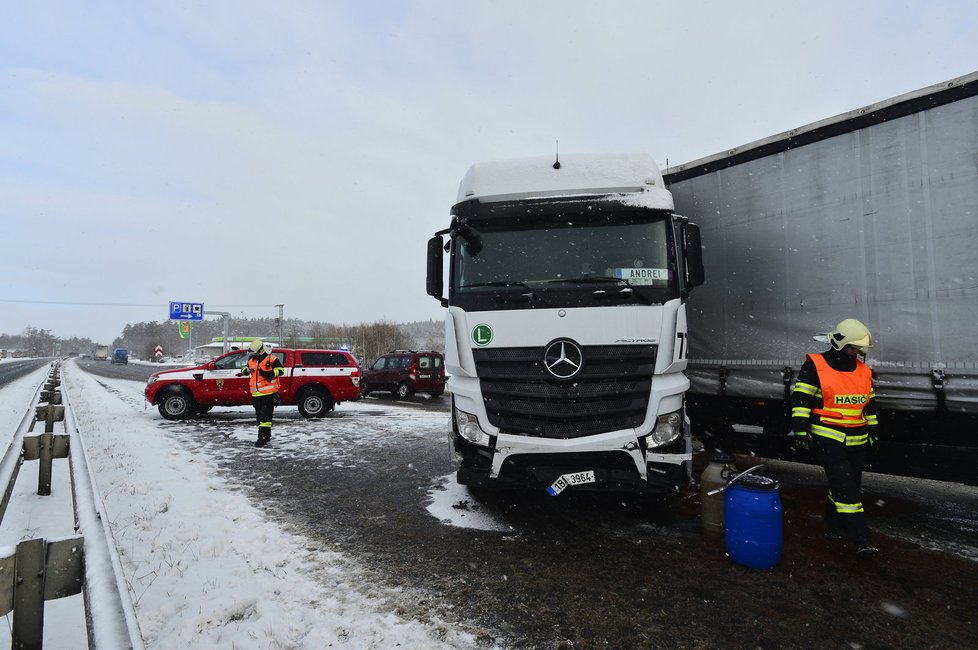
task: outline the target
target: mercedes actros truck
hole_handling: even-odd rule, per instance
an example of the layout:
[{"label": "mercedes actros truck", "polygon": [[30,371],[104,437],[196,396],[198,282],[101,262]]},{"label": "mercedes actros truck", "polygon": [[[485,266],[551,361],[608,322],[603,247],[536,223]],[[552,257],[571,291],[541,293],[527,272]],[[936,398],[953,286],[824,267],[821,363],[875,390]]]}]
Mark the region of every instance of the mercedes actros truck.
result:
[{"label": "mercedes actros truck", "polygon": [[449,227],[428,240],[427,292],[446,307],[446,362],[453,405],[449,441],[458,467],[457,482],[474,487],[543,489],[556,496],[566,489],[669,493],[689,483],[692,459],[690,424],[684,409],[688,347],[686,303],[692,289],[704,282],[699,227],[674,213],[673,199],[654,160],[645,153],[532,158],[474,164],[461,181]]}]

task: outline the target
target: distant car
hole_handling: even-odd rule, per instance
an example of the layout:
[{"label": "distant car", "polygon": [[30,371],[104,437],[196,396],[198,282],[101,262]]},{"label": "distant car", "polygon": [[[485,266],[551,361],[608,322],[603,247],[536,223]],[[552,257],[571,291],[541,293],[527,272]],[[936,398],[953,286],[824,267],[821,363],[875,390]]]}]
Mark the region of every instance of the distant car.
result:
[{"label": "distant car", "polygon": [[116,348],[113,352],[111,358],[111,364],[128,364],[129,357],[129,353],[128,349],[124,348]]},{"label": "distant car", "polygon": [[376,359],[368,368],[364,369],[364,385],[361,392],[365,395],[371,392],[390,392],[402,400],[416,393],[427,393],[432,397],[439,397],[444,392],[446,383],[444,358],[441,353],[434,351],[394,350]]}]

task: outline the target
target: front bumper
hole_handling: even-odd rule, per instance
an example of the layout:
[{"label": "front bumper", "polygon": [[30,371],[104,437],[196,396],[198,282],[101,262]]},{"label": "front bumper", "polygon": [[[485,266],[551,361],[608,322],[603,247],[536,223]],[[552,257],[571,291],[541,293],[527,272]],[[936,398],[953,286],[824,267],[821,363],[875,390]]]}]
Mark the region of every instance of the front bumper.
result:
[{"label": "front bumper", "polygon": [[460,484],[477,487],[545,489],[563,474],[590,470],[595,472],[595,483],[575,487],[575,491],[615,491],[660,493],[674,491],[688,485],[692,466],[692,446],[688,435],[681,436],[674,442],[657,449],[646,451],[637,446],[633,433],[616,432],[574,441],[539,439],[517,436],[499,435],[490,448],[479,447],[452,433],[452,445],[460,462],[457,479]]}]

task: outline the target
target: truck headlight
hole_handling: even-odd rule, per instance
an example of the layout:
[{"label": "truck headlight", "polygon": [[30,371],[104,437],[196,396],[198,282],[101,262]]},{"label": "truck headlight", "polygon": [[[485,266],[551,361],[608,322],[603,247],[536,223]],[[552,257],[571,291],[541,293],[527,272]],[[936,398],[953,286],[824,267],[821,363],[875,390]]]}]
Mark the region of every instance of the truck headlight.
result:
[{"label": "truck headlight", "polygon": [[477,416],[454,408],[456,428],[458,432],[464,439],[473,444],[489,447],[490,442],[489,435],[481,429]]},{"label": "truck headlight", "polygon": [[654,429],[646,438],[648,448],[655,448],[669,443],[675,440],[682,432],[682,416],[681,411],[675,411],[667,414],[660,415],[657,419],[656,425]]},{"label": "truck headlight", "polygon": [[147,385],[150,385],[156,382],[159,378],[154,376],[150,376],[147,381]]}]

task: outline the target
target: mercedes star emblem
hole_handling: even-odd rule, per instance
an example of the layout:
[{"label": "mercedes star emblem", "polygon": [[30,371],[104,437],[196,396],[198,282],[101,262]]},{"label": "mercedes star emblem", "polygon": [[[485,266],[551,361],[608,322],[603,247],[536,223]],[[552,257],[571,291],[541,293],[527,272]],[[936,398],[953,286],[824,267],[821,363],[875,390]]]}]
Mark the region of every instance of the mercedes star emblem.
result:
[{"label": "mercedes star emblem", "polygon": [[544,356],[544,366],[548,373],[557,379],[566,380],[575,376],[581,369],[583,362],[583,354],[581,348],[573,341],[562,339],[553,342],[547,346]]}]

